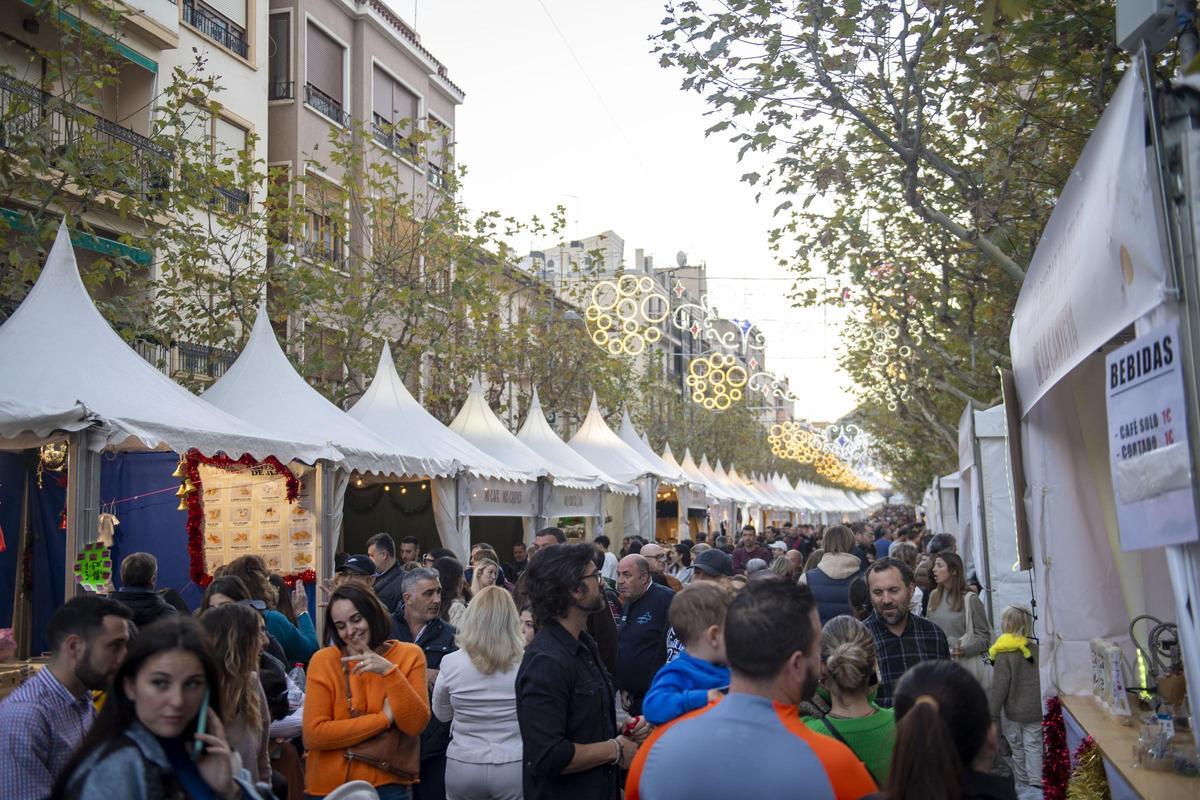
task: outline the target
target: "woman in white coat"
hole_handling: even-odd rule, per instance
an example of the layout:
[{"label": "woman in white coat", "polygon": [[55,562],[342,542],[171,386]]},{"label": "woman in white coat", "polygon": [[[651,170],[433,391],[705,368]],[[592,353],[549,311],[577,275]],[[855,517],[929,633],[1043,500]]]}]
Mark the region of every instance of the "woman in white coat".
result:
[{"label": "woman in white coat", "polygon": [[520,800],[522,796],[522,742],[516,716],[515,678],[523,655],[524,646],[519,615],[510,593],[498,586],[489,586],[473,598],[461,621],[456,640],[460,650],[443,657],[432,697],[432,711],[439,720],[451,723],[452,738],[447,750],[446,785],[447,800]]}]

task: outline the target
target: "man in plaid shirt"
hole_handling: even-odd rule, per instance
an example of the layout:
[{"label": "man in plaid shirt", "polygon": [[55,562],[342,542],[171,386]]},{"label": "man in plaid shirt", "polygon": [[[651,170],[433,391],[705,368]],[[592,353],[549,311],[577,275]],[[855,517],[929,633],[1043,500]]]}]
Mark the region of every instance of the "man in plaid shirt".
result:
[{"label": "man in plaid shirt", "polygon": [[130,635],[131,610],[114,600],[87,594],[68,601],[53,614],[46,633],[52,655],[48,664],[0,703],[0,796],[6,800],[41,800],[50,796],[54,782],[96,719],[91,692],[107,688],[124,658]]},{"label": "man in plaid shirt", "polygon": [[892,707],[895,684],[909,668],[924,660],[951,658],[945,633],[935,623],[910,613],[910,601],[913,590],[913,571],[904,563],[894,558],[884,558],[876,561],[868,570],[867,581],[874,612],[865,622],[874,639],[880,679],[875,701],[880,707]]}]

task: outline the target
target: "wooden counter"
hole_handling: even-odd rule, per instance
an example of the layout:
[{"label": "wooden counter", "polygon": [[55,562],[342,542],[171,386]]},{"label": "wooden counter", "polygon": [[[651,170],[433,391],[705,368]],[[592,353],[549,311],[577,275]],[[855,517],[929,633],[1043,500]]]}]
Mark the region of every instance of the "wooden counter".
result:
[{"label": "wooden counter", "polygon": [[1192,800],[1200,796],[1200,778],[1185,777],[1173,772],[1150,771],[1134,765],[1133,750],[1138,738],[1138,729],[1134,726],[1125,726],[1114,723],[1096,704],[1092,697],[1078,696],[1061,696],[1063,707],[1085,731],[1093,737],[1109,765],[1120,774],[1133,790],[1147,800],[1171,800],[1178,798]]}]

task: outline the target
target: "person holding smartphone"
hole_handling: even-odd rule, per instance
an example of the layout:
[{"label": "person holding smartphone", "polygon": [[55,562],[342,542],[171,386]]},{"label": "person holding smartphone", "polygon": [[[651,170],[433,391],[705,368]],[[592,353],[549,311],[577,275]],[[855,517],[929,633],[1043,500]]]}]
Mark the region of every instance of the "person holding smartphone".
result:
[{"label": "person holding smartphone", "polygon": [[374,786],[381,800],[410,800],[418,766],[414,758],[412,773],[404,777],[376,766],[366,759],[363,744],[395,726],[402,735],[416,740],[431,717],[425,670],[425,655],[419,646],[390,640],[391,620],[385,607],[371,589],[351,581],[337,588],[329,598],[324,628],[331,644],[314,654],[307,673],[303,726],[304,742],[309,751],[306,765],[305,792],[320,798],[349,781],[363,780]]},{"label": "person holding smartphone", "polygon": [[213,798],[259,800],[260,795],[225,738],[216,670],[202,626],[190,617],[175,615],[150,624],[133,639],[126,659],[117,671],[98,719],[55,785],[52,798],[103,797],[142,800],[157,797]]}]

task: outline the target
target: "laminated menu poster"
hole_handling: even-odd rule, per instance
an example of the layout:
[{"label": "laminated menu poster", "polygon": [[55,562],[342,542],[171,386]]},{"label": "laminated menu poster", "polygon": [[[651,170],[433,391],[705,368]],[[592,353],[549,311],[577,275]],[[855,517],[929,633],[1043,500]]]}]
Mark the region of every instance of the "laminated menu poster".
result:
[{"label": "laminated menu poster", "polygon": [[261,556],[270,570],[282,574],[290,574],[316,568],[316,520],[307,483],[302,477],[300,495],[295,503],[288,503],[285,479],[269,467],[221,466],[200,464],[201,496],[204,519],[205,571],[210,574],[219,567],[242,555],[253,554]]},{"label": "laminated menu poster", "polygon": [[1110,352],[1106,358],[1106,392],[1110,461],[1122,550],[1130,551],[1196,541],[1200,534],[1196,522],[1192,484],[1192,460],[1188,442],[1187,405],[1177,324],[1157,328]]}]

